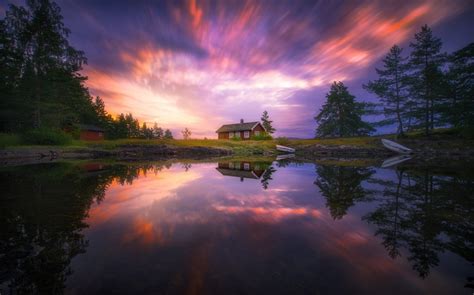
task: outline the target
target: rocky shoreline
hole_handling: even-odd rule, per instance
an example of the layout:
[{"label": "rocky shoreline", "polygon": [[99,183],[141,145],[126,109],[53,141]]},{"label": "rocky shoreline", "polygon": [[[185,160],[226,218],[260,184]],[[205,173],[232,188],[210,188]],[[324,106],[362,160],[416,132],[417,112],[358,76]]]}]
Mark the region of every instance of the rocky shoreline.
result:
[{"label": "rocky shoreline", "polygon": [[230,149],[202,147],[176,147],[164,145],[124,145],[111,150],[94,148],[72,148],[50,147],[38,147],[11,149],[0,150],[0,162],[2,166],[41,163],[62,159],[66,160],[75,159],[112,159],[124,161],[155,160],[155,159],[183,157],[184,158],[207,157],[216,157],[233,155]]},{"label": "rocky shoreline", "polygon": [[[94,147],[75,148],[67,147],[25,147],[11,148],[0,150],[0,162],[2,166],[39,163],[62,159],[113,159],[123,161],[133,161],[152,160],[168,158],[205,158],[231,156],[235,155],[242,156],[251,156],[246,154],[235,153],[232,149],[228,148],[196,146],[192,147],[172,146],[163,144],[155,145],[134,145],[128,144],[109,149]],[[366,146],[332,145],[311,144],[297,147],[296,155],[306,159],[330,157],[339,158],[375,158],[382,159],[397,155],[382,146]],[[441,146],[424,145],[420,144],[414,146],[413,157],[429,159],[433,158],[454,159],[474,159],[474,149],[469,147],[463,148],[449,148]],[[251,155],[272,156],[277,155],[276,150],[263,149],[256,154],[252,151]]]}]

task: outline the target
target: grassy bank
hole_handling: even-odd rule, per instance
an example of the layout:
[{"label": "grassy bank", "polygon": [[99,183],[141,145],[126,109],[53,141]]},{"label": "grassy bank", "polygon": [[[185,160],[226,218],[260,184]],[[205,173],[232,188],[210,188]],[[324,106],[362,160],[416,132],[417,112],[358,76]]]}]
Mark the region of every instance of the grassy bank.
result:
[{"label": "grassy bank", "polygon": [[[108,150],[113,150],[125,146],[166,145],[172,147],[197,147],[218,148],[232,150],[233,154],[238,155],[270,154],[275,152],[275,145],[280,144],[302,150],[303,148],[319,146],[347,148],[365,148],[369,149],[378,148],[382,148],[380,138],[390,138],[395,139],[395,135],[385,135],[383,136],[360,137],[321,139],[291,139],[281,138],[270,140],[253,140],[245,141],[231,140],[201,139],[179,140],[157,140],[135,139],[106,140],[93,142],[89,141],[73,140],[59,147],[63,149],[88,148]],[[461,137],[456,133],[449,129],[441,129],[436,131],[433,135],[428,138],[419,133],[415,132],[408,134],[406,138],[400,139],[398,141],[410,147],[421,147],[426,146],[436,148],[446,148],[458,149],[474,147],[474,140]],[[26,145],[21,139],[19,135],[0,134],[0,148],[19,149],[38,147],[44,148],[49,146],[44,146]]]}]

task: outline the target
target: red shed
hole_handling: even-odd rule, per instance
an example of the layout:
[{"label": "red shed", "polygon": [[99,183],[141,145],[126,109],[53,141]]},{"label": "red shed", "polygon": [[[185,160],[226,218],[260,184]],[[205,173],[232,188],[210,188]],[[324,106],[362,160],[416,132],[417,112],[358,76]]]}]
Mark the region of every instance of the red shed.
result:
[{"label": "red shed", "polygon": [[80,138],[81,140],[92,141],[103,140],[104,138],[104,131],[102,128],[92,125],[79,125],[80,131]]}]

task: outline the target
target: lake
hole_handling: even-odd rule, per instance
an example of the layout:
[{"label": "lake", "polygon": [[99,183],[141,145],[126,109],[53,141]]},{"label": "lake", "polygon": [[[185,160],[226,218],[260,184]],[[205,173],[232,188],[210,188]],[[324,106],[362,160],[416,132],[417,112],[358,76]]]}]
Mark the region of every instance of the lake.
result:
[{"label": "lake", "polygon": [[130,163],[120,164],[93,162],[53,163],[1,168],[0,229],[0,293],[89,294],[322,294],[330,293],[353,294],[381,293],[390,294],[472,294],[474,285],[474,169],[467,167],[440,168],[436,166],[406,162],[396,167],[382,169],[376,165],[367,166],[359,161],[330,161],[315,163],[242,159],[229,159],[216,161],[160,161],[143,164]]}]

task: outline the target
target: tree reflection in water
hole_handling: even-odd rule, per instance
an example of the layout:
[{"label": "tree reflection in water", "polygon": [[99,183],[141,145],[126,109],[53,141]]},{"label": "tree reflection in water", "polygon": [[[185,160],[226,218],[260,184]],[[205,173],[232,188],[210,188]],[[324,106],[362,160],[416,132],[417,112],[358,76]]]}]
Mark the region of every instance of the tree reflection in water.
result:
[{"label": "tree reflection in water", "polygon": [[374,172],[372,169],[360,167],[334,166],[326,166],[322,165],[317,167],[317,174],[318,176],[315,183],[319,188],[322,194],[326,199],[326,206],[329,208],[331,215],[334,219],[340,219],[347,214],[347,210],[357,202],[360,201],[367,200],[368,195],[368,191],[362,187],[362,182],[368,179]]},{"label": "tree reflection in water", "polygon": [[112,166],[105,170],[103,165],[75,165],[63,163],[35,165],[0,170],[0,184],[2,191],[0,202],[0,285],[7,286],[11,292],[22,294],[59,294],[63,292],[67,276],[71,274],[70,263],[73,257],[86,251],[88,243],[81,231],[87,226],[84,221],[93,202],[101,202],[108,186],[114,180],[122,183],[131,183],[141,172],[162,170],[163,166],[151,165],[136,167],[121,165]]},{"label": "tree reflection in water", "polygon": [[[428,277],[431,268],[438,265],[440,253],[448,250],[462,257],[471,263],[474,263],[474,178],[469,172],[465,173],[460,172],[448,174],[427,169],[405,169],[401,168],[394,170],[395,178],[380,177],[372,170],[366,168],[352,167],[318,166],[317,171],[318,176],[315,183],[319,188],[334,219],[340,219],[347,214],[347,210],[358,202],[371,200],[377,204],[376,209],[365,215],[362,219],[376,226],[375,235],[381,237],[389,256],[395,259],[400,256],[402,248],[407,250],[408,259],[421,278]],[[472,288],[472,282],[465,285]]]},{"label": "tree reflection in water", "polygon": [[[86,251],[88,244],[82,231],[88,226],[84,222],[93,203],[102,201],[110,183],[131,184],[137,177],[159,172],[163,169],[172,167],[170,162],[142,165],[109,165],[92,164],[76,165],[63,163],[36,165],[13,168],[1,168],[0,173],[0,182],[2,189],[0,200],[0,288],[8,287],[12,293],[40,293],[55,294],[64,292],[67,277],[72,273],[70,264],[73,257]],[[324,165],[317,166],[315,183],[320,190],[333,219],[340,220],[347,214],[351,207],[364,202],[371,202],[370,211],[361,218],[375,227],[375,235],[381,238],[389,256],[395,259],[405,255],[419,275],[424,278],[429,276],[431,269],[439,264],[441,252],[449,251],[472,263],[474,262],[474,178],[472,173],[450,172],[405,167],[392,170],[379,170],[374,168]],[[271,181],[280,181],[281,177],[273,180],[276,169],[285,169],[289,162],[277,163],[274,168],[271,162],[250,162],[240,161],[219,163],[217,169],[222,175],[242,178],[250,172],[261,182],[263,192],[269,187]],[[185,170],[194,169],[190,164],[182,166]],[[285,182],[289,189],[295,183]]]}]

